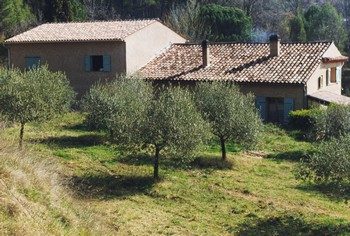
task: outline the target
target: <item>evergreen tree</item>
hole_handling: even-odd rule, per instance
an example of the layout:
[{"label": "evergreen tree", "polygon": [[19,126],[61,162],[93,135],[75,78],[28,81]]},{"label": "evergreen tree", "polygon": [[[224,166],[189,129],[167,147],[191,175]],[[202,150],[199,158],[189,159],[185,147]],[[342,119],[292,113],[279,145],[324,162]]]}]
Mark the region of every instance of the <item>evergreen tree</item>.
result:
[{"label": "evergreen tree", "polygon": [[306,36],[306,32],[304,24],[304,19],[301,13],[299,12],[298,14],[291,19],[289,23],[290,29],[290,40],[294,42],[304,42],[307,40]]},{"label": "evergreen tree", "polygon": [[0,28],[2,32],[7,36],[11,36],[20,32],[27,28],[31,24],[35,21],[35,17],[32,13],[28,5],[22,0],[2,0],[0,3]]},{"label": "evergreen tree", "polygon": [[214,4],[205,5],[201,8],[200,19],[202,19],[204,27],[206,28],[207,32],[208,39],[214,41],[248,41],[250,38],[252,30],[252,21],[250,17],[246,15],[244,11],[238,8],[232,7],[225,7],[220,5]]}]

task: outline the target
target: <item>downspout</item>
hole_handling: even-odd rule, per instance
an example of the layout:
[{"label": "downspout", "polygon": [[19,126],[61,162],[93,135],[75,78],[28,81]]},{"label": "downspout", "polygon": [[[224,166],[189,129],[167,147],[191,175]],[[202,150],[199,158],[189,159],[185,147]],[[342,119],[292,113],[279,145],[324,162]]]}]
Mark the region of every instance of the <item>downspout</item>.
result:
[{"label": "downspout", "polygon": [[8,53],[7,66],[9,70],[11,67],[11,54],[10,47],[9,47],[4,44],[4,45],[7,50]]}]

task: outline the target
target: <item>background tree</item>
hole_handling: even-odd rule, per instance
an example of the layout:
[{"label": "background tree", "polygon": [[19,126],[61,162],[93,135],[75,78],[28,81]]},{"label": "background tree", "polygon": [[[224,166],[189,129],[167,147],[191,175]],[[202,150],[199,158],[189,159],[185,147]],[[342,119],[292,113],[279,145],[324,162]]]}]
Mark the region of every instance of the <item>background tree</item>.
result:
[{"label": "background tree", "polygon": [[163,88],[157,96],[157,98],[152,101],[148,111],[147,118],[144,124],[142,132],[143,143],[152,147],[154,151],[154,178],[159,179],[159,161],[161,152],[169,150],[176,151],[178,155],[188,156],[194,152],[202,142],[207,133],[207,126],[197,109],[192,99],[192,95],[189,91],[181,89],[180,87],[170,87],[168,88]]},{"label": "background tree", "polygon": [[347,34],[345,29],[344,20],[342,16],[337,12],[336,8],[329,3],[326,3],[322,5],[312,5],[305,13],[305,18],[306,22],[305,26],[307,34],[307,40],[312,41],[327,40],[334,41],[340,49],[345,49],[346,44],[347,40]]},{"label": "background tree", "polygon": [[207,39],[214,41],[247,41],[250,39],[252,28],[252,22],[250,17],[245,14],[245,12],[240,9],[232,7],[225,7],[220,5],[212,4],[202,6],[199,18],[203,21],[203,24],[207,33]]},{"label": "background tree", "polygon": [[46,66],[37,68],[25,72],[21,72],[17,70],[10,70],[0,69],[0,112],[9,122],[18,122],[20,126],[19,146],[22,147],[25,124],[29,122],[41,122],[52,118],[69,110],[74,97],[74,93],[65,75],[59,72],[50,72]]},{"label": "background tree", "polygon": [[169,14],[165,17],[165,21],[168,26],[191,41],[198,41],[202,40],[205,36],[205,28],[203,23],[200,17],[200,3],[196,0],[189,0],[188,2],[180,5],[175,5],[170,9]]},{"label": "background tree", "polygon": [[4,33],[7,37],[12,36],[23,31],[28,27],[36,21],[35,17],[32,13],[29,6],[22,0],[2,0],[0,3],[0,32]]},{"label": "background tree", "polygon": [[291,19],[289,24],[290,26],[290,40],[294,42],[304,42],[307,40],[306,35],[305,27],[304,24],[304,20],[302,15],[299,11],[298,14]]},{"label": "background tree", "polygon": [[218,137],[221,145],[222,157],[223,161],[227,159],[226,148],[226,143],[230,141],[240,144],[244,147],[248,148],[253,146],[257,141],[258,135],[262,124],[254,104],[254,98],[250,95],[247,96],[241,93],[237,87],[232,84],[228,84],[217,82],[212,83],[203,83],[199,84],[196,90],[196,103],[204,118],[210,123],[213,134]]}]

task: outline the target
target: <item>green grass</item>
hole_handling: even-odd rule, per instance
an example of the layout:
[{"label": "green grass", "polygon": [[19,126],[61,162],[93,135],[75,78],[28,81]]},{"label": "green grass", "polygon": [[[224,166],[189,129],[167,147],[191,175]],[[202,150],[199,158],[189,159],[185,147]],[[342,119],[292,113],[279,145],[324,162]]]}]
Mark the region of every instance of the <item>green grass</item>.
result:
[{"label": "green grass", "polygon": [[[25,137],[27,155],[36,157],[36,161],[49,160],[62,178],[61,182],[70,197],[56,209],[47,194],[48,190],[38,181],[26,186],[21,184],[18,192],[28,203],[45,206],[50,224],[36,228],[44,233],[65,234],[77,233],[82,234],[117,234],[146,235],[150,234],[203,235],[301,235],[350,234],[350,206],[343,197],[330,192],[322,191],[314,186],[295,179],[293,172],[298,159],[303,155],[313,150],[312,144],[298,140],[298,133],[287,131],[271,125],[266,125],[256,151],[246,153],[238,152],[234,145],[229,145],[229,162],[223,163],[220,159],[219,146],[212,143],[194,160],[181,164],[175,164],[172,160],[162,159],[160,172],[162,180],[155,183],[152,178],[152,159],[147,155],[124,156],[110,144],[102,133],[89,131],[82,125],[84,118],[82,114],[72,113],[62,118],[45,124],[27,126]],[[11,212],[11,205],[2,204],[0,199],[0,232],[21,233],[13,221],[18,219],[19,210]],[[5,130],[1,135],[8,145],[6,151],[16,144],[17,126]],[[5,173],[9,166],[0,166],[0,174]],[[99,227],[90,222],[99,222]]]}]

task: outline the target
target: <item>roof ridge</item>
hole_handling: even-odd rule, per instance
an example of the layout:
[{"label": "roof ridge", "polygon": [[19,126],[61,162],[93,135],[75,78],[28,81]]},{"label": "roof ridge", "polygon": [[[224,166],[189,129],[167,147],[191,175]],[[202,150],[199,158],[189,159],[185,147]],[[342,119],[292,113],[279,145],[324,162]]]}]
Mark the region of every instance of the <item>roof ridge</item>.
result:
[{"label": "roof ridge", "polygon": [[[209,42],[209,45],[269,45],[269,42],[264,43],[258,42]],[[281,44],[290,45],[295,45],[300,44],[304,45],[311,44],[330,44],[334,42],[330,41],[311,41],[309,42],[281,42]],[[185,42],[187,43],[175,43],[172,45],[187,46],[196,46],[196,45],[200,46],[202,44],[200,43],[189,43]]]},{"label": "roof ridge", "polygon": [[79,21],[61,22],[46,22],[42,24],[41,24],[37,26],[47,25],[51,25],[68,24],[80,24],[97,23],[106,23],[123,22],[132,22],[149,21],[162,21],[158,18],[141,18],[137,19],[124,19],[108,20],[104,20],[86,21]]}]

